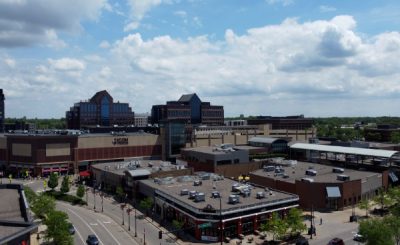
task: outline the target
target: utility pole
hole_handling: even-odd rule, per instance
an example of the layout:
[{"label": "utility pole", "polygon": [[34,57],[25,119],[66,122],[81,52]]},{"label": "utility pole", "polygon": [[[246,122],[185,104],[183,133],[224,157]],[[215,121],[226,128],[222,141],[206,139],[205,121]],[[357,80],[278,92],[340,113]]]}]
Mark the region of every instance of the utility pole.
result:
[{"label": "utility pole", "polygon": [[219,199],[220,203],[220,245],[224,244],[223,243],[223,229],[222,214],[222,197],[221,195]]},{"label": "utility pole", "polygon": [[124,209],[126,205],[127,204],[121,204],[121,207],[120,205],[122,212],[122,225],[124,225]]},{"label": "utility pole", "polygon": [[134,237],[137,237],[137,222],[136,221],[137,217],[135,203],[137,202],[134,202],[134,215],[135,229]]}]

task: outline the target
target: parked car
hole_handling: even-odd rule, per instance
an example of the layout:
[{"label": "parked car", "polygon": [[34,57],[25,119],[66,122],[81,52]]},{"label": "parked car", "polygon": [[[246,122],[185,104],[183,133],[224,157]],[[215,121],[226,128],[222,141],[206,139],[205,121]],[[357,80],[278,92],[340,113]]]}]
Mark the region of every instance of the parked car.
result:
[{"label": "parked car", "polygon": [[344,241],[340,238],[334,238],[330,240],[328,244],[329,245],[345,245]]},{"label": "parked car", "polygon": [[363,242],[365,241],[365,239],[361,234],[357,233],[353,236],[353,239],[354,241]]},{"label": "parked car", "polygon": [[97,237],[94,235],[88,235],[88,237],[86,241],[87,245],[99,245],[99,241]]},{"label": "parked car", "polygon": [[72,223],[68,223],[68,230],[70,234],[71,235],[75,234],[75,228]]}]

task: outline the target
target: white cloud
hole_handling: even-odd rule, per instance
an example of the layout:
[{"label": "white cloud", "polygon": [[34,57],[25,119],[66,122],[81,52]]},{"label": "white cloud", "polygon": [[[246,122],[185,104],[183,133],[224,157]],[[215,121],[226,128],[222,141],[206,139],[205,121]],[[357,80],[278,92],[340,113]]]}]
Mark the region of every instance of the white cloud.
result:
[{"label": "white cloud", "polygon": [[294,4],[294,0],[266,0],[267,3],[271,5],[276,4],[282,4],[284,6],[288,6]]},{"label": "white cloud", "polygon": [[57,32],[77,32],[82,29],[81,22],[85,20],[94,21],[98,19],[103,9],[111,9],[106,0],[87,0],[83,1],[77,0],[61,0],[57,1],[35,0],[23,1],[25,0],[11,1],[0,1],[0,47],[15,47],[28,46],[36,44],[42,44],[59,49],[67,45],[61,40],[59,40]]},{"label": "white cloud", "polygon": [[[207,36],[197,36],[184,39],[176,39],[170,36],[159,36],[147,39],[138,33],[127,35],[110,46],[103,56],[88,54],[82,57],[41,60],[24,60],[16,59],[16,71],[0,66],[0,86],[5,89],[6,97],[11,90],[11,99],[24,94],[31,94],[33,99],[44,93],[54,97],[44,99],[57,102],[51,103],[52,109],[47,113],[58,113],[60,117],[76,101],[89,98],[98,90],[107,89],[115,99],[130,103],[134,111],[150,111],[152,105],[178,99],[181,94],[196,92],[203,101],[224,105],[226,115],[238,115],[242,113],[255,115],[266,114],[275,115],[304,114],[308,116],[351,115],[375,115],[398,114],[397,106],[400,102],[400,64],[397,59],[400,55],[400,32],[382,33],[372,37],[367,37],[357,32],[357,23],[352,16],[337,16],[329,20],[301,22],[295,19],[288,19],[279,24],[253,28],[242,34],[229,29],[225,31],[225,36],[221,41]],[[24,109],[27,103],[21,105],[20,110],[41,112],[43,105],[32,101],[30,110]],[[7,103],[19,103],[15,100],[7,100]],[[3,55],[2,60],[9,57]],[[10,86],[10,81],[16,83]]]},{"label": "white cloud", "polygon": [[14,59],[10,58],[5,58],[4,61],[5,64],[11,68],[15,68],[16,64],[16,61]]},{"label": "white cloud", "polygon": [[153,8],[158,6],[162,4],[171,4],[175,1],[171,0],[128,0],[128,4],[130,8],[130,20],[128,24],[124,26],[124,31],[127,32],[137,29],[140,25],[141,22],[145,16],[147,12],[148,12]]},{"label": "white cloud", "polygon": [[85,69],[85,63],[79,60],[70,58],[62,58],[57,60],[49,59],[48,61],[51,67],[56,70],[63,71],[80,71]]},{"label": "white cloud", "polygon": [[107,49],[111,46],[109,42],[105,40],[103,40],[99,45],[100,49],[101,48]]},{"label": "white cloud", "polygon": [[319,8],[320,12],[324,13],[329,12],[333,12],[337,10],[335,7],[326,5],[323,5],[319,6]]}]

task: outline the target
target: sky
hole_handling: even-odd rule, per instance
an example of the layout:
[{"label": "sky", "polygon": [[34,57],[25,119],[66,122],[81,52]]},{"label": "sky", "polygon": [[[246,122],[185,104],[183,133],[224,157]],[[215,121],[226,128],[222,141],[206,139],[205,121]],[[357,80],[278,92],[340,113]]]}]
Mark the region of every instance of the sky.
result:
[{"label": "sky", "polygon": [[373,0],[354,1],[340,0],[335,1],[297,0],[127,0],[123,1],[105,0],[0,0],[0,85],[5,95],[6,117],[51,118],[65,117],[65,113],[74,103],[91,98],[97,91],[107,90],[116,101],[128,102],[136,113],[150,112],[153,105],[179,99],[182,94],[197,93],[201,100],[224,106],[225,116],[256,115],[284,116],[302,114],[308,117],[350,116],[400,116],[400,0],[381,1]]}]

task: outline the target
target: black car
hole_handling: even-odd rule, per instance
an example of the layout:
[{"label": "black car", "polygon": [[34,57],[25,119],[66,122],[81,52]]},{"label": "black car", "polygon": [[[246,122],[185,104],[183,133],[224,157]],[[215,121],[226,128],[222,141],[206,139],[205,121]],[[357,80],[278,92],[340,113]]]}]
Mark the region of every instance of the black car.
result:
[{"label": "black car", "polygon": [[68,230],[70,234],[71,235],[75,234],[75,228],[72,223],[68,223]]},{"label": "black car", "polygon": [[94,235],[89,235],[86,241],[87,245],[99,245],[99,242],[98,238]]}]

